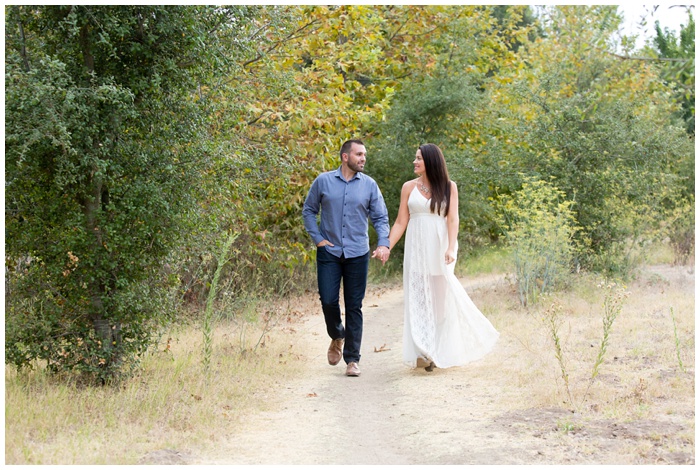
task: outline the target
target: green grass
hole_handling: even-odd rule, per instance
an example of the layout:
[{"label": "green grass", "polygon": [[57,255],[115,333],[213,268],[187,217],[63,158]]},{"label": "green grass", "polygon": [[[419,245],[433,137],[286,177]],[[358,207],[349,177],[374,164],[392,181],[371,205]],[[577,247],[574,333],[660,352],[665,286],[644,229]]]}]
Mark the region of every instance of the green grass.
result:
[{"label": "green grass", "polygon": [[[465,248],[459,249],[457,264],[454,271],[458,277],[465,277],[486,274],[506,274],[511,268],[512,263],[508,248],[500,245],[493,245],[485,247],[477,248],[469,250]],[[370,284],[385,284],[398,285],[402,282],[403,253],[398,250],[392,253],[390,258],[384,266],[377,260],[371,259],[368,278]]]},{"label": "green grass", "polygon": [[645,263],[649,265],[671,264],[674,262],[675,256],[673,249],[669,243],[656,242],[645,250]]},{"label": "green grass", "polygon": [[455,273],[459,276],[473,276],[483,274],[504,274],[510,270],[512,265],[509,249],[501,245],[493,245],[482,248],[475,249],[468,253],[464,251],[459,255]]}]

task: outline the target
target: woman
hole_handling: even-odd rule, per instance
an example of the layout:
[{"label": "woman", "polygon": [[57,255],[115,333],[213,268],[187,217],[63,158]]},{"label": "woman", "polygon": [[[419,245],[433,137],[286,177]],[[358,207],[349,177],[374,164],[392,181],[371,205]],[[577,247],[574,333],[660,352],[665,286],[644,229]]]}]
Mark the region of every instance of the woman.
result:
[{"label": "woman", "polygon": [[389,236],[391,249],[406,231],[403,275],[405,311],[403,352],[404,361],[415,367],[423,367],[429,372],[435,367],[444,368],[461,365],[481,358],[491,350],[498,338],[499,334],[473,303],[454,274],[457,251],[458,213],[458,193],[456,184],[449,179],[444,157],[440,149],[434,144],[424,144],[417,150],[413,166],[418,178],[405,182],[402,188],[399,212]]}]

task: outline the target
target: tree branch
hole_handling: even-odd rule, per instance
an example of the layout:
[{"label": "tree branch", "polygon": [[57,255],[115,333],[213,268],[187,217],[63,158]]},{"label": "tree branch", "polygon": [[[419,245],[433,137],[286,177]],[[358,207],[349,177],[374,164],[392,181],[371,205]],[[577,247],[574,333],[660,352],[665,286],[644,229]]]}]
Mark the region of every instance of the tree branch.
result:
[{"label": "tree branch", "polygon": [[247,125],[251,125],[255,123],[261,119],[268,114],[269,114],[269,111],[263,111],[260,115],[256,117],[252,120],[246,123]]},{"label": "tree branch", "polygon": [[651,61],[670,62],[686,62],[692,60],[691,58],[661,58],[645,57],[635,57],[617,54],[609,51],[604,51],[608,54],[623,60]]},{"label": "tree branch", "polygon": [[15,6],[16,13],[18,18],[18,22],[21,40],[21,49],[20,53],[25,67],[25,72],[30,72],[30,67],[27,55],[26,48],[26,39],[19,7]]},{"label": "tree branch", "polygon": [[393,40],[398,34],[408,23],[412,18],[413,17],[408,16],[405,21],[405,22],[401,24],[395,32],[389,37],[388,42],[392,42]]},{"label": "tree branch", "polygon": [[243,65],[244,68],[251,64],[256,62],[262,59],[265,54],[268,54],[274,50],[282,44],[297,38],[297,34],[314,24],[319,22],[319,20],[315,20],[310,22],[289,34],[283,39],[274,42],[271,46],[267,48],[264,53],[260,53],[254,58],[245,62]]}]

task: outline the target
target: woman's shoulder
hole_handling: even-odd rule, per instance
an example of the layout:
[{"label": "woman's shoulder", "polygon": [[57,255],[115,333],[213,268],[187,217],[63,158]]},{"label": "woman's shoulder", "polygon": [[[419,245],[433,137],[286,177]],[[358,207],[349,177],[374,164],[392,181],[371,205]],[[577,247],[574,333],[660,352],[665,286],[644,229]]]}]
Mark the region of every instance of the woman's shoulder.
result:
[{"label": "woman's shoulder", "polygon": [[404,183],[402,187],[402,191],[409,191],[413,189],[416,185],[418,181],[419,178],[414,178],[416,179],[409,180]]}]

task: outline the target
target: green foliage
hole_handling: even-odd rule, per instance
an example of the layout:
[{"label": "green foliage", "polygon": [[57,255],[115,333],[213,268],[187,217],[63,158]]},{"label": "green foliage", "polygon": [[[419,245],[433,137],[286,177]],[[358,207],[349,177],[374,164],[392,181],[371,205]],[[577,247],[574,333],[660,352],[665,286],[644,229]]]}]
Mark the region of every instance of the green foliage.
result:
[{"label": "green foliage", "polygon": [[532,179],[526,179],[521,189],[513,195],[501,195],[497,200],[500,210],[505,239],[511,250],[520,300],[523,306],[536,302],[539,295],[548,292],[564,283],[573,265],[574,258],[581,248],[576,246],[574,236],[578,229],[573,208],[574,202],[566,199],[566,194],[549,183]]},{"label": "green foliage", "polygon": [[679,101],[681,106],[680,116],[685,123],[687,133],[694,136],[695,132],[695,85],[694,81],[695,73],[695,23],[690,7],[687,7],[688,20],[686,24],[682,24],[678,37],[666,28],[662,31],[658,21],[654,24],[656,35],[653,39],[653,44],[655,51],[661,59],[671,59],[662,63],[661,77],[675,87],[675,99]]},{"label": "green foliage", "polygon": [[695,206],[694,197],[689,200],[682,200],[672,209],[662,233],[668,237],[675,255],[674,264],[685,265],[694,253],[695,241]]},{"label": "green foliage", "polygon": [[[208,108],[191,93],[206,74],[212,52],[204,40],[221,25],[222,10],[204,7],[163,7],[25,6],[12,8],[8,30],[24,32],[8,43],[6,67],[6,202],[7,256],[10,261],[31,257],[32,263],[23,275],[37,287],[33,290],[16,289],[9,301],[14,318],[7,319],[6,355],[18,365],[28,365],[37,359],[47,360],[54,369],[83,370],[103,381],[114,376],[127,364],[132,364],[151,340],[152,324],[165,316],[167,305],[151,302],[168,293],[169,282],[161,282],[160,266],[172,248],[182,239],[183,220],[194,200],[191,189],[205,160],[200,144],[204,143]],[[20,315],[31,315],[35,335],[22,335],[12,322],[22,322]],[[64,348],[83,352],[62,356]],[[22,311],[22,304],[33,307]]]},{"label": "green foliage", "polygon": [[[148,283],[133,283],[116,294],[113,303],[117,306],[114,313],[122,323],[113,326],[114,344],[104,345],[104,336],[100,335],[93,324],[83,319],[87,301],[70,304],[72,300],[54,285],[44,263],[36,258],[29,258],[21,261],[11,268],[13,272],[7,279],[6,290],[5,331],[5,362],[19,368],[32,366],[36,359],[45,360],[48,370],[55,373],[64,372],[76,373],[78,379],[103,383],[131,374],[167,320],[172,321],[178,305],[175,284],[155,268],[150,274],[153,280]],[[67,256],[67,270],[73,269]]]},{"label": "green foliage", "polygon": [[411,83],[410,86],[404,87],[393,103],[389,117],[390,123],[384,133],[392,139],[394,146],[405,143],[415,148],[425,142],[442,142],[447,140],[460,123],[453,122],[473,113],[480,100],[480,96],[473,79],[467,76],[427,78]]},{"label": "green foliage", "polygon": [[[492,92],[496,102],[493,107],[501,123],[498,128],[508,145],[503,145],[504,173],[520,172],[540,178],[553,177],[568,199],[577,200],[576,216],[580,240],[590,240],[590,249],[580,261],[585,268],[620,277],[628,276],[641,257],[636,254],[655,236],[668,208],[694,189],[693,144],[673,117],[674,106],[669,100],[670,90],[659,83],[652,66],[645,63],[624,61],[602,50],[616,23],[608,18],[609,12],[607,8],[561,7],[552,11],[552,28],[546,41],[522,51],[529,67],[512,70]],[[504,180],[508,184],[498,185],[506,192],[517,190],[519,182]],[[591,30],[588,22],[602,26]]]}]

